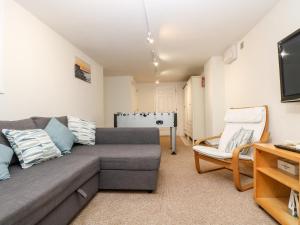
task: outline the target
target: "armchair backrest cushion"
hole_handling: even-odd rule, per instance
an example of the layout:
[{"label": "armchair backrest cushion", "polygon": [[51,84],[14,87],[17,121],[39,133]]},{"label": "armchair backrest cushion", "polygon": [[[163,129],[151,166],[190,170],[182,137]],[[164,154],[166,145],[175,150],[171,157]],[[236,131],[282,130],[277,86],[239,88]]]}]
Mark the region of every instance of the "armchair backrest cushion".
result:
[{"label": "armchair backrest cushion", "polygon": [[260,107],[245,108],[237,109],[229,109],[226,113],[224,121],[225,121],[225,127],[219,143],[219,150],[225,152],[227,146],[230,141],[235,133],[242,128],[249,130],[253,130],[253,135],[251,143],[258,142],[261,138],[265,128],[266,122],[266,115],[267,117],[266,107]]}]

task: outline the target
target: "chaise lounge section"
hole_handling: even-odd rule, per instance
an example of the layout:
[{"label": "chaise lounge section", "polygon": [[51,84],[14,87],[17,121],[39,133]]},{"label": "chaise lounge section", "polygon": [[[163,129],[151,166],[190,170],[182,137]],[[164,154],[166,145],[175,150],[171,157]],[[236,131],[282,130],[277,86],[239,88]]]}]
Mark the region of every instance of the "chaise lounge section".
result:
[{"label": "chaise lounge section", "polygon": [[[97,128],[96,133],[96,146],[91,146],[75,145],[72,150],[72,154],[68,155],[42,163],[26,169],[21,169],[15,157],[10,166],[10,170],[11,178],[0,182],[0,225],[30,225],[41,224],[45,225],[62,224],[68,224],[76,215],[93,197],[100,190],[136,190],[155,191],[160,163],[160,149],[159,130],[155,128]],[[50,118],[35,117],[27,120],[8,122],[0,122],[0,129],[26,129],[45,128]],[[59,120],[67,126],[67,117],[60,117]],[[8,145],[7,141],[1,135],[0,143]]]}]

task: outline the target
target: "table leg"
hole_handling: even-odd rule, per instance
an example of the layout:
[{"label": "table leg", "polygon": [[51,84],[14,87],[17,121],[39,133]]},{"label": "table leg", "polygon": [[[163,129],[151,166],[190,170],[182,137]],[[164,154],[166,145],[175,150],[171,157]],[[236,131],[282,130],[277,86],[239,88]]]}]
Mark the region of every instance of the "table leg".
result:
[{"label": "table leg", "polygon": [[170,149],[172,149],[172,127],[170,127],[170,136],[169,134],[170,138]]},{"label": "table leg", "polygon": [[172,127],[171,129],[172,135],[171,133],[172,141],[172,154],[176,154],[176,127]]}]

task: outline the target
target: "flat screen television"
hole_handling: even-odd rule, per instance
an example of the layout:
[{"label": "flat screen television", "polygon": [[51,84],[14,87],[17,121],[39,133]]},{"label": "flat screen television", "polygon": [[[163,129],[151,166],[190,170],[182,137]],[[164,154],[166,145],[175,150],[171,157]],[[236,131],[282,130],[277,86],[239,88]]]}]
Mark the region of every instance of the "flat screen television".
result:
[{"label": "flat screen television", "polygon": [[299,29],[278,43],[278,51],[280,71],[281,95],[281,102],[287,102],[300,101],[300,29]]}]

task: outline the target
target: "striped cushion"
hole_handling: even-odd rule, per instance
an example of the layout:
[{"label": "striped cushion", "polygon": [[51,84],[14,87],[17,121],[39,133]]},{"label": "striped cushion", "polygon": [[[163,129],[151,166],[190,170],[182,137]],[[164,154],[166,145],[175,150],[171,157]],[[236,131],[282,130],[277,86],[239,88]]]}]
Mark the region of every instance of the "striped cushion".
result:
[{"label": "striped cushion", "polygon": [[[242,128],[235,133],[229,142],[225,150],[226,153],[232,153],[234,149],[240,146],[251,143],[252,142],[253,132],[254,132],[253,130],[249,130]],[[248,154],[250,148],[246,148],[240,153],[243,154]]]},{"label": "striped cushion", "polygon": [[95,138],[96,128],[96,124],[93,122],[86,121],[72,116],[68,116],[68,128],[71,130],[75,137],[75,143],[77,143],[87,145],[95,145]]},{"label": "striped cushion", "polygon": [[40,129],[26,130],[20,131],[22,130],[17,130],[3,129],[2,132],[6,137],[10,143],[18,158],[23,169],[28,168],[35,164],[54,158],[61,156],[61,152],[55,145],[45,131]]}]

